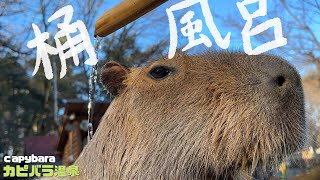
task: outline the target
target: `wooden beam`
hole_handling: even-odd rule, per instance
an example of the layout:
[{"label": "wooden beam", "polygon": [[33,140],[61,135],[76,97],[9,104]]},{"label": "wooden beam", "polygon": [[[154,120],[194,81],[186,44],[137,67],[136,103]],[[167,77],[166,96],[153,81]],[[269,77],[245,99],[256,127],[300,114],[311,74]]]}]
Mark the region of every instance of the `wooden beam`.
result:
[{"label": "wooden beam", "polygon": [[125,0],[120,3],[110,10],[101,15],[96,22],[95,27],[95,36],[104,37],[112,33],[137,19],[150,11],[154,9],[162,4],[168,0]]}]

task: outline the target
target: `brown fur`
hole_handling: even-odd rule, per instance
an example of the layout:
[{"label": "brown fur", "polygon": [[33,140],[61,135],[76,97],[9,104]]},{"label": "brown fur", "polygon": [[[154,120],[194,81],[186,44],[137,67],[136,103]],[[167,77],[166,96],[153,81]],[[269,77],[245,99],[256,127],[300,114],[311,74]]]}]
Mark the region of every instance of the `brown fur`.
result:
[{"label": "brown fur", "polygon": [[[108,65],[102,69],[102,79],[105,86],[110,89],[114,88],[113,84],[117,84],[116,96],[103,118],[92,140],[86,147],[75,164],[80,168],[80,179],[222,179],[233,179],[249,178],[257,167],[264,169],[268,165],[274,165],[285,156],[297,150],[303,144],[305,127],[303,90],[300,82],[300,78],[295,69],[279,57],[267,55],[250,56],[240,53],[231,53],[209,53],[197,56],[178,56],[171,60],[165,59],[157,61],[146,67],[133,68],[128,71],[123,67],[113,62],[112,69],[119,69],[123,74],[119,74],[124,80],[121,85],[106,80],[115,71],[106,69]],[[160,80],[151,79],[148,75],[150,69],[158,65],[163,65],[176,69],[167,77]],[[278,76],[283,76],[286,80],[279,88],[275,82]]]}]

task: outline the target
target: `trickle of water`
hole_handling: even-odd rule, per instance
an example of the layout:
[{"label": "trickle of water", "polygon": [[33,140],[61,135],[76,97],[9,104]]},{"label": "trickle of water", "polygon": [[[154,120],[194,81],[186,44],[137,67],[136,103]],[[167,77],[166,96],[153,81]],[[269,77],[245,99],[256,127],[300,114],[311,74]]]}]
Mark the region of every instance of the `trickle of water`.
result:
[{"label": "trickle of water", "polygon": [[[92,66],[89,81],[89,94],[88,113],[88,142],[92,139],[93,133],[93,127],[92,125],[94,112],[95,100],[95,90],[97,79],[97,68],[98,64]],[[94,47],[97,58],[99,61],[99,55],[98,57],[101,41],[102,39],[98,37],[94,37]]]}]

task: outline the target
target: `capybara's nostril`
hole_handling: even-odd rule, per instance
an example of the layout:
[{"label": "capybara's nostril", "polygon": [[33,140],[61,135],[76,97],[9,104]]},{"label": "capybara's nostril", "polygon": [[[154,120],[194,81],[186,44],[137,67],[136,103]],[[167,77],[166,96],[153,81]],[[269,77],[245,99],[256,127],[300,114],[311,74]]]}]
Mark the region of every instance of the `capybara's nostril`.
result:
[{"label": "capybara's nostril", "polygon": [[286,79],[281,75],[280,75],[276,77],[275,81],[276,85],[280,87],[285,83]]}]

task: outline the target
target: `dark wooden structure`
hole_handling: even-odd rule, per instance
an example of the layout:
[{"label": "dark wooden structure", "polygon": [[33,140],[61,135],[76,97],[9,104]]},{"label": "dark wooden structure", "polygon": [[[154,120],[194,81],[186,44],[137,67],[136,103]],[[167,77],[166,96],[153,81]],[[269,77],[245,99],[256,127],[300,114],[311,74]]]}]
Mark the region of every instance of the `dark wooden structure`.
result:
[{"label": "dark wooden structure", "polygon": [[[56,151],[58,156],[60,156],[62,160],[62,164],[67,166],[70,165],[77,159],[87,142],[87,129],[88,107],[88,102],[82,101],[73,100],[67,102],[65,108],[62,124],[59,128],[60,134],[59,140]],[[92,124],[94,133],[100,122],[101,117],[103,116],[108,107],[110,103],[100,102],[96,102],[94,110],[94,116]]]},{"label": "dark wooden structure", "polygon": [[58,137],[53,135],[50,135],[46,136],[33,136],[25,137],[24,140],[24,155],[27,156],[33,155],[40,156],[54,156],[55,154],[55,150],[58,143]]}]

